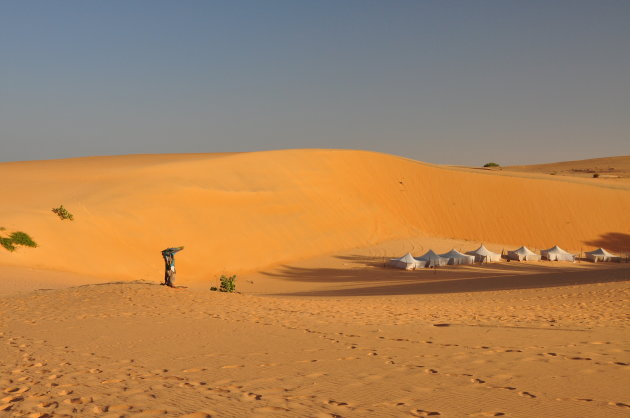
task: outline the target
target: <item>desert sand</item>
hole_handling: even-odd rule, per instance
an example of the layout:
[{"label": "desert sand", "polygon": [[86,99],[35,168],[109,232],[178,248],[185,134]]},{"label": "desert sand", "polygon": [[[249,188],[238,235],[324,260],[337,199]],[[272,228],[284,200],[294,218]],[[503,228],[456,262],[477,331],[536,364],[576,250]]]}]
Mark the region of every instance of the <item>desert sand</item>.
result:
[{"label": "desert sand", "polygon": [[[373,152],[331,150],[288,150],[234,154],[142,155],[8,163],[0,163],[0,177],[12,180],[2,184],[1,226],[9,231],[20,230],[32,235],[40,248],[0,253],[0,265],[26,266],[115,279],[152,279],[162,273],[163,265],[159,251],[165,247],[185,245],[186,249],[177,259],[179,268],[191,282],[206,283],[218,274],[257,271],[276,265],[399,239],[435,237],[547,249],[555,244],[577,253],[605,245],[611,250],[630,252],[630,185],[623,190],[566,181],[561,178],[533,179],[455,170]],[[50,210],[62,204],[74,214],[75,222],[61,222]]]},{"label": "desert sand", "polygon": [[[630,263],[511,262],[407,271],[384,268],[387,259],[408,252],[472,250],[482,242],[498,253],[525,244],[536,250],[557,244],[577,254],[600,246],[624,254],[630,250],[630,189],[623,181],[614,184],[564,176],[437,166],[368,151],[291,150],[234,154],[144,155],[1,163],[0,172],[7,181],[1,186],[0,235],[20,230],[32,235],[39,247],[0,252],[0,416],[220,416],[322,416],[363,417],[404,416],[621,417],[630,414],[630,348]],[[159,250],[181,244],[187,248],[177,255],[178,289],[158,285],[164,276]],[[219,274],[237,274],[237,294],[210,292]],[[62,204],[75,215],[75,221],[62,221],[49,210]]]},{"label": "desert sand", "polygon": [[627,183],[630,182],[630,156],[619,156],[615,157],[598,158],[542,164],[514,166],[508,166],[503,168],[508,171],[514,171],[536,173],[543,173],[551,175],[567,176],[585,178],[594,178],[593,175],[597,173],[598,179]]}]

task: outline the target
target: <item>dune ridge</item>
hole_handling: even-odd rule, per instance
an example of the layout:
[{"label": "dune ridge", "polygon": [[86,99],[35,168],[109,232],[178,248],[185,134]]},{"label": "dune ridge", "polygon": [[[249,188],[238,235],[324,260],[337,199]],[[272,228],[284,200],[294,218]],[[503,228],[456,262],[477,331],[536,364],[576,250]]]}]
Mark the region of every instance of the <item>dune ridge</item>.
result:
[{"label": "dune ridge", "polygon": [[[155,278],[161,276],[163,267],[159,251],[167,246],[186,245],[176,263],[190,281],[200,281],[223,272],[251,271],[337,251],[377,244],[388,240],[423,237],[438,237],[545,248],[555,244],[573,252],[606,245],[612,236],[616,251],[630,245],[630,192],[585,184],[464,172],[375,152],[335,150],[287,150],[226,154],[137,155],[26,162],[0,163],[0,175],[9,180],[2,185],[3,204],[0,210],[1,225],[9,232],[20,229],[32,235],[40,246],[35,249],[20,249],[13,253],[0,250],[0,264],[41,268],[119,279]],[[60,221],[50,210],[63,203],[76,217],[74,222]]]}]

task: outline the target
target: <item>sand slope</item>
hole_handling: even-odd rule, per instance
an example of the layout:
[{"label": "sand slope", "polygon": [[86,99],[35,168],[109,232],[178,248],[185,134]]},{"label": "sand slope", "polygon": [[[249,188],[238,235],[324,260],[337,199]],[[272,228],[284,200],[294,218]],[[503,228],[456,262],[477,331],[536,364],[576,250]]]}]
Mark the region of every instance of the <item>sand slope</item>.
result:
[{"label": "sand slope", "polygon": [[[630,195],[628,191],[560,181],[509,177],[451,170],[393,156],[369,152],[329,150],[290,150],[282,151],[230,154],[148,155],[8,163],[0,163],[0,176],[6,180],[0,187],[3,203],[0,208],[0,226],[7,228],[6,233],[19,229],[32,235],[40,246],[36,249],[23,248],[13,253],[0,250],[0,264],[36,267],[118,279],[159,279],[163,268],[159,251],[168,246],[183,245],[187,247],[178,257],[179,272],[190,282],[203,282],[217,274],[250,271],[345,249],[368,246],[389,240],[425,236],[542,247],[557,244],[573,251],[597,246],[630,247]],[[77,217],[74,222],[60,221],[50,210],[61,203]]]},{"label": "sand slope", "polygon": [[630,156],[616,156],[614,157],[609,157],[561,162],[531,165],[509,166],[503,168],[503,170],[536,173],[542,173],[565,176],[592,178],[594,174],[598,174],[601,179],[615,179],[620,182],[628,182],[630,179]]}]

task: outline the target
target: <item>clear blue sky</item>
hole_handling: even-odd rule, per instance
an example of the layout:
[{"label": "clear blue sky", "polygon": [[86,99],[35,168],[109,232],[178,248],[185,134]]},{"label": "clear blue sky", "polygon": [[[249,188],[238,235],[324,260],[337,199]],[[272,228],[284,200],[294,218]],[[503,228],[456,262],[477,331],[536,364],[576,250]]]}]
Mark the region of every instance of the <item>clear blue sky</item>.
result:
[{"label": "clear blue sky", "polygon": [[476,165],[492,160],[504,164],[531,163],[630,154],[630,1],[490,1],[352,0],[164,1],[56,1],[0,0],[0,161],[137,153],[248,151],[289,148],[344,148],[383,151],[429,162]]}]

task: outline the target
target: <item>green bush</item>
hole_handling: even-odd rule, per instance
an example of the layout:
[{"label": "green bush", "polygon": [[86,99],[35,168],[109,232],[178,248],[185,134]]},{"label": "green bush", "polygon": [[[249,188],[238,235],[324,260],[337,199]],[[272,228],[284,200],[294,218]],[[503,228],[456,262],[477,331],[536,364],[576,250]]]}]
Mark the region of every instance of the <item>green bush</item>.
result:
[{"label": "green bush", "polygon": [[501,166],[497,163],[493,162],[490,162],[485,164],[484,163],[483,167],[498,167]]},{"label": "green bush", "polygon": [[17,232],[13,232],[10,236],[10,238],[14,244],[30,247],[37,247],[37,245],[29,235],[23,232],[19,231]]},{"label": "green bush", "polygon": [[219,279],[220,281],[220,287],[218,288],[214,286],[210,288],[211,291],[215,291],[231,293],[235,292],[235,287],[236,275],[229,276],[221,275]]},{"label": "green bush", "polygon": [[37,247],[37,245],[29,235],[23,232],[19,231],[18,232],[14,232],[8,237],[0,237],[0,245],[6,249],[12,252],[16,250],[16,245],[31,247]]},{"label": "green bush", "polygon": [[16,248],[11,239],[9,238],[4,237],[0,237],[0,245],[9,251],[13,252]]},{"label": "green bush", "polygon": [[61,204],[58,208],[54,208],[53,207],[52,212],[58,215],[61,220],[63,220],[67,219],[72,221],[74,218],[72,214],[65,208]]}]

